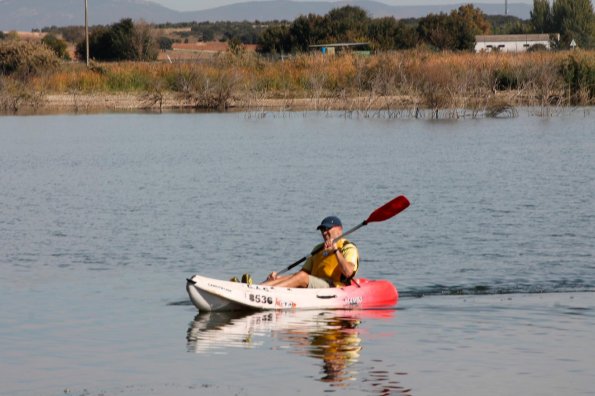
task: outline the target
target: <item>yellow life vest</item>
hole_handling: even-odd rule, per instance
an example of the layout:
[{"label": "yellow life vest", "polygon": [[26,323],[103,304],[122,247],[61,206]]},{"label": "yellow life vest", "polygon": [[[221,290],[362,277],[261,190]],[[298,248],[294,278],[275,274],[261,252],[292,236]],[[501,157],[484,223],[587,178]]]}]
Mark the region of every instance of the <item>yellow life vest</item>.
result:
[{"label": "yellow life vest", "polygon": [[[344,284],[348,284],[351,278],[347,279],[342,273],[338,260],[335,254],[329,254],[325,251],[321,251],[311,256],[312,266],[310,274],[317,277],[330,280],[337,286],[343,286]],[[343,239],[336,242],[337,248],[344,252],[350,247],[355,248],[354,244],[344,239]],[[358,268],[358,262],[355,262],[354,275]],[[321,246],[319,244],[314,250]],[[359,262],[359,257],[355,260]]]}]

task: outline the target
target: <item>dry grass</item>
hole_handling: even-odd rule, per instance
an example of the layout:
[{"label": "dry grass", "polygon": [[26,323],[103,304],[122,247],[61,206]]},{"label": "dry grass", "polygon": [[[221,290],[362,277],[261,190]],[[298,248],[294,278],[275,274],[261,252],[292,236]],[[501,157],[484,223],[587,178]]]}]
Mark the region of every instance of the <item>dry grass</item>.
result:
[{"label": "dry grass", "polygon": [[542,52],[518,54],[494,53],[435,53],[424,51],[402,51],[364,57],[348,54],[332,57],[315,54],[304,54],[280,61],[269,61],[250,53],[239,56],[224,54],[200,63],[110,63],[94,65],[90,70],[80,64],[64,64],[58,70],[33,77],[26,84],[30,91],[77,95],[125,93],[134,93],[145,106],[163,108],[165,95],[175,95],[183,105],[198,108],[224,110],[232,106],[258,108],[266,100],[276,99],[278,108],[291,109],[299,100],[307,99],[308,107],[315,110],[338,109],[369,112],[380,109],[398,114],[434,117],[449,117],[508,116],[516,114],[516,106],[558,107],[578,104],[595,105],[595,52]]}]

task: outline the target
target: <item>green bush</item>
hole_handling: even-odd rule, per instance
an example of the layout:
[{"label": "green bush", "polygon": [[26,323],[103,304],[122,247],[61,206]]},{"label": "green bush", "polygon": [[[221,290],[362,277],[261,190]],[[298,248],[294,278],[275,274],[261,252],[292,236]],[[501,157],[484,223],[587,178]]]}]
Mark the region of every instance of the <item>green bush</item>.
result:
[{"label": "green bush", "polygon": [[44,71],[55,69],[59,64],[59,59],[53,51],[43,44],[30,42],[9,40],[0,42],[0,74],[8,75],[17,74],[25,77],[31,75],[39,74]]},{"label": "green bush", "polygon": [[533,44],[535,45],[531,45],[527,50],[527,52],[535,52],[546,51],[549,49],[543,44]]},{"label": "green bush", "polygon": [[50,33],[51,34],[47,34],[42,40],[43,45],[44,44],[55,52],[57,57],[62,58],[60,59],[70,60],[70,56],[67,51],[67,43],[63,40]]},{"label": "green bush", "polygon": [[162,36],[158,38],[159,49],[164,51],[167,50],[171,50],[173,47],[173,40],[168,37],[164,36]]},{"label": "green bush", "polygon": [[494,72],[494,76],[495,84],[496,89],[500,91],[507,90],[517,89],[519,85],[519,80],[517,74],[513,71],[508,68],[499,69]]}]

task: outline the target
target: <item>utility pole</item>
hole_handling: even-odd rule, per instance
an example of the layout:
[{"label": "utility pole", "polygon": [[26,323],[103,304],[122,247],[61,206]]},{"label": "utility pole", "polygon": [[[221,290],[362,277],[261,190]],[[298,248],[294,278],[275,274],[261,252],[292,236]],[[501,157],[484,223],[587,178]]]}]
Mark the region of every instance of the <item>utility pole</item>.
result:
[{"label": "utility pole", "polygon": [[508,15],[508,0],[505,0],[505,15]]},{"label": "utility pole", "polygon": [[86,53],[86,64],[88,68],[90,66],[89,53],[89,40],[88,19],[88,0],[85,0],[85,33]]}]

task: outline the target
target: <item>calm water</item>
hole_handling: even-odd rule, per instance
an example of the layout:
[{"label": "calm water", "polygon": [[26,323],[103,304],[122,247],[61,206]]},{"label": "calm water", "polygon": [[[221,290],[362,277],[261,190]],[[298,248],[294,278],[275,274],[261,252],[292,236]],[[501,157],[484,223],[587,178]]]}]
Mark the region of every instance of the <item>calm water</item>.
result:
[{"label": "calm water", "polygon": [[[283,394],[508,395],[592,395],[595,382],[595,133],[593,112],[580,111],[552,118],[533,117],[523,110],[517,119],[435,121],[344,118],[341,114],[287,113],[254,118],[241,114],[86,115],[76,116],[0,117],[0,395],[125,395]],[[362,254],[361,276],[391,279],[402,293],[397,309],[357,312],[302,312],[198,315],[185,294],[185,278],[195,273],[224,279],[250,271],[257,280],[303,256],[320,238],[314,228],[328,213],[340,216],[347,229],[361,222],[377,207],[401,193],[411,199],[412,207],[387,222],[371,224],[352,235]]]}]

